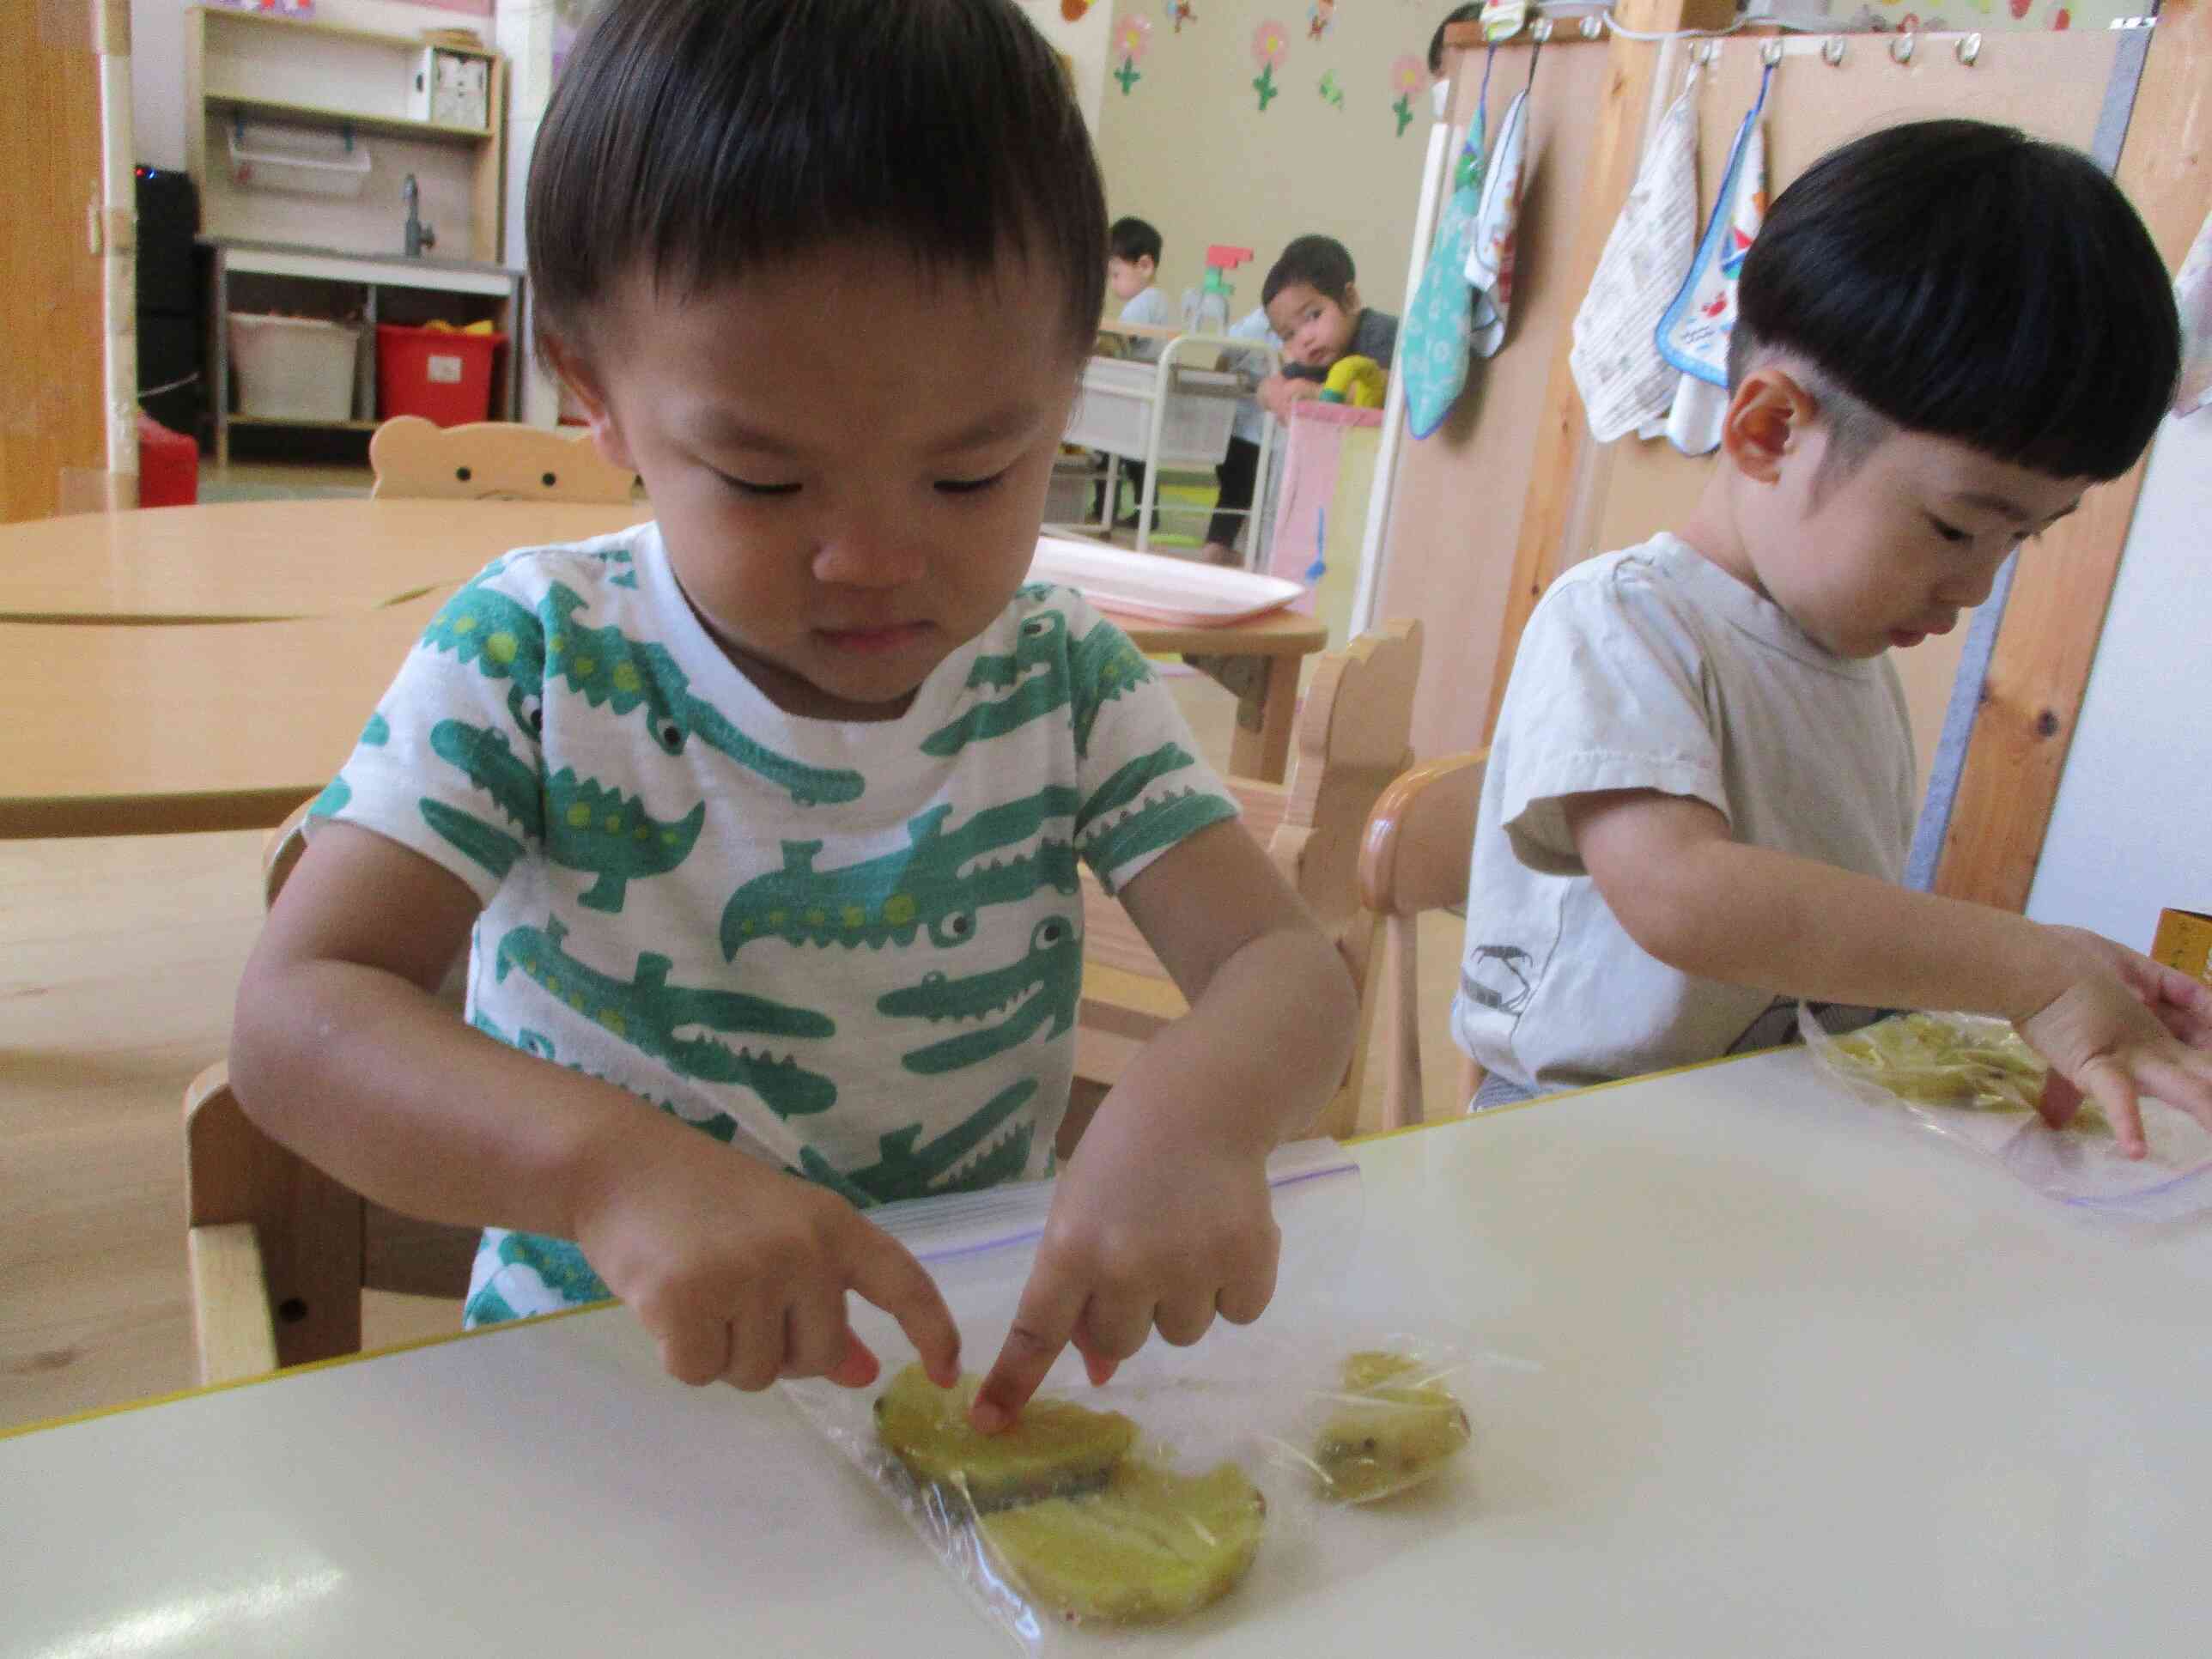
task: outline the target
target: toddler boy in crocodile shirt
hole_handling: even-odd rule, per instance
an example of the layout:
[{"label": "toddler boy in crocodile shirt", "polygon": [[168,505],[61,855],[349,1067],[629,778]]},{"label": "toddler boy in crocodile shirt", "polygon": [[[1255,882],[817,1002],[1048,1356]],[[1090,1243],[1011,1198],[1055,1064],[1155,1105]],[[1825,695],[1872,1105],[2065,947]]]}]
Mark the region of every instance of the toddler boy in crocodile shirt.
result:
[{"label": "toddler boy in crocodile shirt", "polygon": [[[331,792],[242,984],[233,1060],[240,1100],[264,1127],[370,1196],[410,1212],[489,1224],[468,1306],[477,1323],[619,1294],[654,1335],[673,1376],[759,1388],[782,1375],[866,1383],[878,1364],[846,1322],[848,1291],[890,1310],[940,1381],[956,1370],[958,1338],[928,1277],[861,1209],[1048,1172],[1069,1087],[1082,942],[1079,859],[1120,896],[1192,1001],[1192,1012],[1129,1066],[1062,1174],[1031,1283],[975,1410],[987,1431],[1008,1422],[1071,1340],[1099,1379],[1155,1331],[1177,1343],[1265,1307],[1276,1254],[1262,1164],[1268,1147],[1326,1100],[1348,1053],[1352,1000],[1334,953],[1252,842],[1139,653],[1076,594],[1026,583],[1050,471],[1102,301],[1106,222],[1094,156],[1054,56],[1009,0],[821,1],[629,0],[604,9],[578,46],[539,134],[528,190],[530,264],[548,357],[586,406],[595,441],[644,477],[657,520],[593,542],[507,554],[455,594],[413,652]],[[467,941],[469,1026],[440,1012],[430,988]]]}]

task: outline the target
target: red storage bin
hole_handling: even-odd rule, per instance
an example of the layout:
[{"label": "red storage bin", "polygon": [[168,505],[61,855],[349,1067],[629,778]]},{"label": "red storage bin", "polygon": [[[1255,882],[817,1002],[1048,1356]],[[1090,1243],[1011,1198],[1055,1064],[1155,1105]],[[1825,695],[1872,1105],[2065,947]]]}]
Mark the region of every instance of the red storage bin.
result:
[{"label": "red storage bin", "polygon": [[496,352],[507,338],[501,333],[481,334],[382,324],[377,325],[377,383],[380,418],[416,414],[446,427],[489,419],[493,368]]},{"label": "red storage bin", "polygon": [[141,508],[196,504],[199,453],[197,442],[158,423],[142,411],[137,418],[140,481],[139,502]]}]

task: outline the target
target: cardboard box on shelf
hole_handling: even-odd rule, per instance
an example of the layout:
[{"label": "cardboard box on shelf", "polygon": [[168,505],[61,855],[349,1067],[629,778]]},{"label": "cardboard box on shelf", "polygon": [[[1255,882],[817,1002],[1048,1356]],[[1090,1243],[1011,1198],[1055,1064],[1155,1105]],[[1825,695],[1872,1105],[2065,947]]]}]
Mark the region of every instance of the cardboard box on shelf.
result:
[{"label": "cardboard box on shelf", "polygon": [[2155,960],[2212,984],[2212,915],[2171,908],[2162,910],[2152,953]]},{"label": "cardboard box on shelf", "polygon": [[421,53],[410,83],[408,113],[414,118],[429,121],[442,126],[481,129],[488,125],[489,64],[484,58],[428,47]]}]

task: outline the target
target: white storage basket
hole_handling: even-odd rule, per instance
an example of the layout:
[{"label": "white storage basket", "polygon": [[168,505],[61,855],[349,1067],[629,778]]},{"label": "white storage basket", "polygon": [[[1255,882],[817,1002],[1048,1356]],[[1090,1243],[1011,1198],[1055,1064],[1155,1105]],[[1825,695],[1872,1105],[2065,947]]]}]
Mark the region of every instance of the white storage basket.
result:
[{"label": "white storage basket", "polygon": [[1158,364],[1095,357],[1088,362],[1066,439],[1070,443],[1170,468],[1212,468],[1225,457],[1243,383],[1236,374],[1170,367],[1167,378],[1167,410],[1158,457],[1147,456],[1153,404],[1160,382]]},{"label": "white storage basket", "polygon": [[294,128],[246,128],[234,122],[228,134],[230,171],[237,184],[252,188],[330,197],[358,197],[364,191],[373,164],[366,143],[347,134]]},{"label": "white storage basket", "polygon": [[341,423],[352,416],[361,330],[358,325],[318,319],[233,312],[228,317],[230,359],[239,376],[240,414],[243,416]]}]

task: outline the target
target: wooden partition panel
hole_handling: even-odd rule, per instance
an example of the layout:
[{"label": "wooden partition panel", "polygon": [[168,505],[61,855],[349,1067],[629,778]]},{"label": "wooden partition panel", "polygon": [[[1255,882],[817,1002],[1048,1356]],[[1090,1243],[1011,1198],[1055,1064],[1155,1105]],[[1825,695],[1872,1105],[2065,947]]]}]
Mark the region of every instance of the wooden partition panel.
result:
[{"label": "wooden partition panel", "polygon": [[[1496,357],[1474,364],[1468,388],[1443,426],[1424,441],[1402,440],[1376,616],[1423,617],[1432,645],[1417,696],[1412,737],[1416,754],[1427,756],[1478,744],[1525,493],[1541,441],[1557,435],[1540,431],[1556,343],[1564,340],[1583,288],[1568,278],[1575,257],[1584,185],[1598,152],[1599,126],[1591,115],[1607,98],[1608,49],[1576,40],[1544,47],[1531,100],[1528,165],[1516,250],[1516,285],[1505,345]],[[1528,84],[1532,48],[1525,40],[1497,51],[1487,104],[1493,137],[1514,95]],[[1473,117],[1482,80],[1483,51],[1464,52],[1454,74],[1454,143]]]},{"label": "wooden partition panel", "polygon": [[[1937,892],[2018,909],[2027,901],[2144,475],[2141,464],[2124,477],[2089,495],[2081,512],[2045,533],[2019,568],[1983,684],[1972,735],[1957,785],[1935,882]],[[2151,39],[2115,176],[2140,212],[2169,268],[2176,269],[2212,207],[2212,0],[2167,0]],[[2201,708],[2144,712],[2191,738],[2202,730]],[[2114,810],[2155,810],[2114,802]]]},{"label": "wooden partition panel", "polygon": [[[1539,69],[1512,331],[1500,356],[1477,366],[1470,390],[1440,433],[1402,449],[1378,614],[1421,614],[1435,622],[1415,717],[1413,744],[1422,756],[1478,747],[1486,739],[1520,630],[1541,591],[1568,565],[1680,522],[1712,463],[1683,456],[1664,441],[1595,445],[1564,364],[1573,318],[1632,173],[1643,133],[1682,86],[1689,46],[1615,40],[1601,48],[1553,42]],[[1921,34],[1909,64],[1897,63],[1884,36],[1848,36],[1840,64],[1822,58],[1823,36],[1788,37],[1765,114],[1770,189],[1778,192],[1819,154],[1882,125],[1945,114],[2001,120],[2086,149],[2094,137],[2121,41],[2112,32],[1986,35],[1971,67],[1960,60],[1957,35]],[[1736,127],[1757,93],[1765,38],[1741,34],[1722,41],[1701,82],[1700,204],[1709,212]],[[1900,657],[1925,776],[1955,674],[1964,630]],[[1528,46],[1499,51],[1489,99],[1493,122],[1525,79]],[[1455,121],[1471,115],[1483,54],[1468,51],[1455,78]],[[1621,73],[1629,52],[1649,55],[1640,83]],[[1631,138],[1625,171],[1610,147],[1621,123]]]}]

